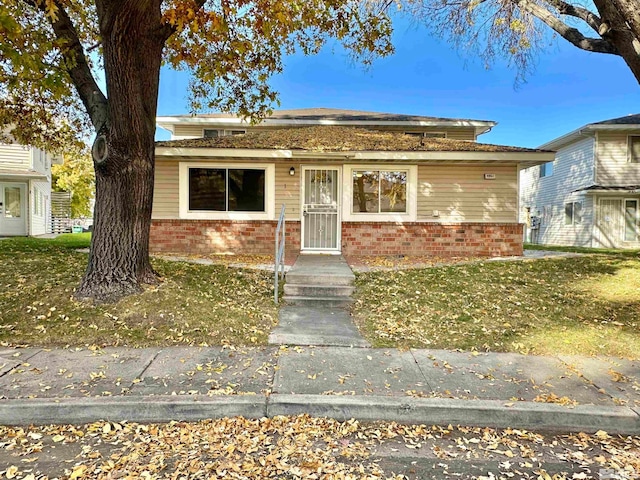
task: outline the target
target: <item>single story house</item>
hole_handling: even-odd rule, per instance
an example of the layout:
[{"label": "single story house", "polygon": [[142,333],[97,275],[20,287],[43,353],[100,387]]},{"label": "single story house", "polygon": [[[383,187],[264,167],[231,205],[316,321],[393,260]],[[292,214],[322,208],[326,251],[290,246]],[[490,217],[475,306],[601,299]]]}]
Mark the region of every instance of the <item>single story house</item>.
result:
[{"label": "single story house", "polygon": [[276,224],[283,210],[287,227],[287,251],[294,253],[315,253],[363,255],[501,256],[522,254],[522,226],[518,221],[518,180],[520,169],[552,161],[554,152],[478,143],[475,138],[495,126],[494,122],[320,109],[277,112],[255,127],[229,115],[161,117],[157,123],[172,132],[172,140],[157,142],[154,198],[151,237],[151,250],[164,252],[273,254]]}]

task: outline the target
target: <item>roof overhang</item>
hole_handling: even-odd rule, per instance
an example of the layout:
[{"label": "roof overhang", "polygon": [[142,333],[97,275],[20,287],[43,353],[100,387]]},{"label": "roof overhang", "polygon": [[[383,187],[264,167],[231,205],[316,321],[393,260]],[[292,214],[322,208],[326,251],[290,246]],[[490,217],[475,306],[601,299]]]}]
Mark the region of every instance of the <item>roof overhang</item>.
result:
[{"label": "roof overhang", "polygon": [[[346,120],[324,119],[305,120],[301,119],[280,119],[267,118],[254,125],[275,126],[286,126],[295,127],[320,125],[331,126],[385,126],[406,127],[465,128],[474,128],[477,136],[489,131],[498,123],[491,121],[469,120],[408,120],[404,121],[374,120]],[[220,127],[228,126],[232,127],[240,125],[251,126],[251,121],[238,117],[232,117],[224,118],[167,116],[168,117],[157,117],[156,122],[158,126],[175,134],[174,125],[200,125],[204,127],[208,125]]]},{"label": "roof overhang", "polygon": [[640,132],[640,124],[619,124],[603,125],[593,124],[591,125],[586,125],[582,127],[557,138],[537,147],[540,149],[559,150],[558,149],[568,144],[583,138],[592,137],[599,131],[633,132]]},{"label": "roof overhang", "polygon": [[577,190],[571,193],[578,193],[584,195],[590,195],[594,194],[603,195],[612,195],[619,196],[622,194],[632,195],[636,195],[640,194],[640,188],[629,189],[624,187],[617,188],[613,188],[596,188]]},{"label": "roof overhang", "polygon": [[30,170],[10,170],[0,169],[0,180],[48,180],[48,178],[45,174],[38,172]]},{"label": "roof overhang", "polygon": [[485,162],[514,163],[521,164],[523,168],[543,164],[554,160],[555,152],[497,152],[475,151],[363,151],[321,152],[279,149],[232,149],[198,148],[156,147],[156,157],[173,158],[236,158],[271,159],[309,159],[341,161],[345,163],[353,162],[382,161],[412,161],[420,163],[433,162]]}]

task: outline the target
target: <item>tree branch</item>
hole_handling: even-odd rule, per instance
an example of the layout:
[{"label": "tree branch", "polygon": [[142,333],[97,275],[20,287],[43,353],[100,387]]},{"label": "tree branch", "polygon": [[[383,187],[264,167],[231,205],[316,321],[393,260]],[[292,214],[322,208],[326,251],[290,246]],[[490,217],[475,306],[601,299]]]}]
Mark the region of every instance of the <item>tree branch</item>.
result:
[{"label": "tree branch", "polygon": [[590,38],[586,37],[576,28],[570,27],[559,19],[546,9],[535,3],[529,0],[514,0],[514,2],[523,10],[534,16],[551,28],[568,41],[578,48],[591,52],[612,54],[615,55],[620,55],[617,49],[608,41],[598,38]]},{"label": "tree branch", "polygon": [[[160,34],[165,41],[169,39],[177,30],[176,26],[170,24],[165,22],[161,25]],[[203,8],[207,0],[193,0],[194,5],[195,9],[194,11],[198,11]]]},{"label": "tree branch", "polygon": [[570,4],[562,0],[547,0],[550,5],[557,9],[560,14],[578,18],[582,20],[596,32],[598,32],[602,22],[601,18],[589,10],[583,7]]},{"label": "tree branch", "polygon": [[27,3],[38,9],[46,15],[50,22],[57,39],[62,41],[61,52],[65,61],[65,67],[96,130],[100,129],[106,122],[108,114],[107,109],[107,99],[98,85],[92,73],[86,58],[80,39],[71,19],[61,3],[56,1],[57,10],[55,19],[47,15],[45,3],[37,0],[27,0]]}]

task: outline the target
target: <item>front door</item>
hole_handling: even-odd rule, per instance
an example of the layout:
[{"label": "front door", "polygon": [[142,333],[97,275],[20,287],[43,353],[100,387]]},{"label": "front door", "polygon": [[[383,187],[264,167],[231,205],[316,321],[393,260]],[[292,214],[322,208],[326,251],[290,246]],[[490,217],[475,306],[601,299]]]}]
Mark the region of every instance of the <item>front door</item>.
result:
[{"label": "front door", "polygon": [[26,206],[27,202],[27,195],[26,197],[27,188],[26,184],[16,183],[0,183],[0,235],[27,235],[27,222],[26,224],[27,210]]},{"label": "front door", "polygon": [[302,250],[306,252],[331,253],[340,251],[340,217],[339,213],[340,183],[339,177],[340,173],[338,168],[327,168],[303,167],[302,216],[301,226],[302,242]]}]

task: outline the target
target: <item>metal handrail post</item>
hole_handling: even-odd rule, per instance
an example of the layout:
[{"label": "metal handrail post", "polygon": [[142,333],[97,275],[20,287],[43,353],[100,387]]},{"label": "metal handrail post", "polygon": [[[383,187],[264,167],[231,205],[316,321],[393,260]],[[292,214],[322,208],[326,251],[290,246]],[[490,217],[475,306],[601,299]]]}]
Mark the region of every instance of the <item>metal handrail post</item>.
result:
[{"label": "metal handrail post", "polygon": [[285,215],[285,206],[283,203],[280,215],[276,228],[275,235],[275,247],[274,270],[274,301],[277,305],[278,301],[279,277],[281,274],[284,279],[284,266],[286,230]]}]

